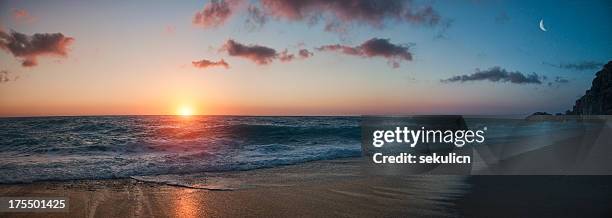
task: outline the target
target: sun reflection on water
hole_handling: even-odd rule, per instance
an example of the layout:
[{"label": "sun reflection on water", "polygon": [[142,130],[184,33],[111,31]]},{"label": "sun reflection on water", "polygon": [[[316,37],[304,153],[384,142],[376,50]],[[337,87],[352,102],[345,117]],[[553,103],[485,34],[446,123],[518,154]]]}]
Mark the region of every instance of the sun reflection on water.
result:
[{"label": "sun reflection on water", "polygon": [[205,205],[197,201],[196,197],[198,193],[194,190],[186,189],[181,188],[176,190],[177,191],[172,192],[172,197],[173,201],[172,202],[174,210],[174,217],[189,218],[202,217]]}]

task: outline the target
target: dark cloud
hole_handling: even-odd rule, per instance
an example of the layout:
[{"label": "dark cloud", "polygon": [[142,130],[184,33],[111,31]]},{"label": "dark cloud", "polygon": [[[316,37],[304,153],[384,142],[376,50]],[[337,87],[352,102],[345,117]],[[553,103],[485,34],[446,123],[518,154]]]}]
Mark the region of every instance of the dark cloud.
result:
[{"label": "dark cloud", "polygon": [[574,70],[580,71],[591,70],[596,70],[602,67],[604,64],[603,62],[591,61],[581,61],[583,62],[569,63],[565,63],[555,64],[544,62],[545,65],[547,65],[563,69]]},{"label": "dark cloud", "polygon": [[[273,60],[278,59],[283,62],[288,62],[294,60],[296,57],[296,55],[288,53],[287,49],[279,53],[275,49],[263,46],[257,45],[245,45],[237,42],[229,38],[222,47],[220,51],[225,51],[231,56],[236,56],[246,58],[260,65],[265,65],[271,63]],[[306,51],[304,52],[310,55],[304,56],[301,51],[297,54],[303,59],[313,55],[307,51],[309,50],[301,49]]]},{"label": "dark cloud", "polygon": [[313,54],[313,53],[306,49],[300,49],[298,54],[300,54],[298,55],[302,58],[308,58],[314,55]]},{"label": "dark cloud", "polygon": [[223,67],[227,69],[229,68],[229,64],[222,59],[218,61],[211,61],[209,60],[203,59],[199,61],[192,61],[193,66],[197,68],[205,68],[214,67],[218,66]]},{"label": "dark cloud", "polygon": [[228,39],[221,49],[227,52],[231,56],[237,56],[246,58],[251,60],[260,65],[270,64],[278,55],[276,50],[268,47],[257,45],[246,45],[236,42],[232,39]]},{"label": "dark cloud", "polygon": [[399,61],[412,61],[412,53],[409,52],[409,47],[405,45],[401,45],[390,43],[389,39],[373,38],[366,41],[360,45],[355,47],[347,46],[338,44],[321,46],[316,50],[323,51],[333,51],[340,52],[345,54],[369,58],[376,57],[381,57],[387,59],[389,64],[390,64],[395,68],[399,67]]},{"label": "dark cloud", "polygon": [[11,53],[15,57],[21,59],[22,63],[22,66],[27,67],[37,66],[37,57],[44,55],[53,55],[62,57],[66,57],[68,53],[68,47],[74,40],[74,38],[65,36],[61,33],[37,33],[33,35],[28,35],[14,31],[7,33],[0,29],[0,48]]},{"label": "dark cloud", "polygon": [[256,1],[234,0],[210,0],[201,11],[196,12],[193,18],[193,23],[207,28],[221,26],[240,10],[246,10],[246,24],[252,29],[263,26],[269,19],[300,22],[304,22],[312,25],[322,21],[325,25],[325,31],[346,34],[350,27],[358,25],[366,25],[377,28],[383,28],[386,21],[390,21],[428,26],[436,26],[441,24],[443,31],[449,27],[452,22],[446,22],[433,7],[411,0],[388,0],[384,1],[358,0],[265,0]]},{"label": "dark cloud", "polygon": [[442,19],[438,12],[430,6],[418,6],[413,0],[391,0],[381,1],[359,0],[311,0],[307,1],[293,0],[260,0],[262,14],[278,19],[292,21],[304,21],[310,24],[315,23],[319,20],[324,20],[325,24],[325,30],[335,32],[345,32],[350,24],[364,24],[379,28],[383,27],[384,21],[391,21],[402,22],[432,26],[439,24]]},{"label": "dark cloud", "polygon": [[493,82],[508,82],[518,84],[541,84],[542,82],[537,74],[534,73],[530,74],[524,74],[518,71],[510,72],[500,67],[496,66],[483,71],[477,69],[475,73],[471,74],[461,75],[452,77],[441,81],[444,82],[455,82],[478,81],[487,80]]},{"label": "dark cloud", "polygon": [[216,27],[222,25],[233,15],[235,7],[242,1],[236,0],[212,0],[206,4],[202,10],[197,12],[196,13],[193,18],[193,23],[197,25],[201,26],[205,28]]}]

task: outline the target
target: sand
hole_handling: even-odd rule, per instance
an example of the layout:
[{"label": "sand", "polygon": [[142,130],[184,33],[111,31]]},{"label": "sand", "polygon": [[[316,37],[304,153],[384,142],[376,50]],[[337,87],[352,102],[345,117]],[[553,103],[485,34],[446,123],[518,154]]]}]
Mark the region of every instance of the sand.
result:
[{"label": "sand", "polygon": [[[250,216],[273,217],[327,217],[331,216],[352,217],[415,217],[430,216],[509,217],[545,216],[564,217],[609,217],[612,212],[612,177],[608,176],[389,176],[369,175],[360,171],[362,159],[343,159],[330,161],[321,161],[292,166],[230,173],[174,176],[189,178],[180,183],[169,185],[162,182],[145,182],[134,179],[121,179],[37,182],[29,184],[0,185],[0,196],[67,196],[71,199],[69,213],[0,213],[1,217],[236,217]],[[214,187],[227,182],[229,189],[211,190],[203,187]],[[202,182],[203,178],[217,178]],[[199,188],[184,187],[192,185]]]}]

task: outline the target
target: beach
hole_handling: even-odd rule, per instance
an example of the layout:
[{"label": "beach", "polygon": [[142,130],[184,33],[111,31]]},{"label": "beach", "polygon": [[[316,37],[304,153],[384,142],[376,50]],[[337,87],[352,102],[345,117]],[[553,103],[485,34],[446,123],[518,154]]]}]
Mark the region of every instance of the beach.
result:
[{"label": "beach", "polygon": [[[486,126],[490,129],[487,136],[488,144],[474,148],[481,160],[472,164],[469,173],[458,175],[425,175],[373,167],[371,158],[361,155],[359,117],[203,117],[182,118],[163,116],[139,117],[120,116],[116,117],[65,117],[5,119],[1,124],[2,146],[0,169],[0,197],[68,197],[69,212],[36,213],[26,212],[0,213],[2,217],[272,217],[588,217],[610,217],[612,213],[612,176],[562,176],[568,173],[599,175],[607,175],[606,161],[610,152],[607,122],[528,122],[517,120],[467,119],[470,126]],[[582,167],[601,171],[578,171]]]},{"label": "beach", "polygon": [[[610,215],[612,199],[612,177],[608,176],[392,176],[368,175],[361,170],[363,158],[348,158],[272,168],[238,172],[207,175],[214,180],[208,181],[206,174],[178,175],[189,180],[173,184],[157,182],[146,182],[135,179],[76,180],[38,182],[27,184],[0,184],[0,196],[68,196],[70,200],[69,213],[4,213],[3,217],[220,217],[252,216],[283,217],[291,216],[312,217],[340,216],[345,217],[432,217],[462,217],[510,217],[533,216],[562,217],[605,217]],[[207,184],[214,188],[204,188]],[[231,188],[218,188],[223,186]]]}]

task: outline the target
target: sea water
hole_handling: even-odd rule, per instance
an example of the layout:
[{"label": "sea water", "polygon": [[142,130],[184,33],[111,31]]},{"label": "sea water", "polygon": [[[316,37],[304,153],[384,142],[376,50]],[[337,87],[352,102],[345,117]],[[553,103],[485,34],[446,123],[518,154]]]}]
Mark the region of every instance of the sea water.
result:
[{"label": "sea water", "polygon": [[[47,180],[103,179],[158,175],[212,172],[240,171],[297,164],[312,161],[361,156],[361,146],[360,117],[265,117],[231,116],[93,116],[80,117],[65,117],[0,118],[0,183],[20,183]],[[488,127],[486,138],[487,143],[508,143],[514,140],[580,127],[573,123],[546,122],[526,123],[521,119],[465,119],[469,129]]]},{"label": "sea water", "polygon": [[311,161],[360,156],[361,155],[359,117],[254,117],[232,116],[92,116],[83,117],[0,118],[0,183],[13,183],[52,180],[127,178],[131,176],[245,170],[301,163]]}]

